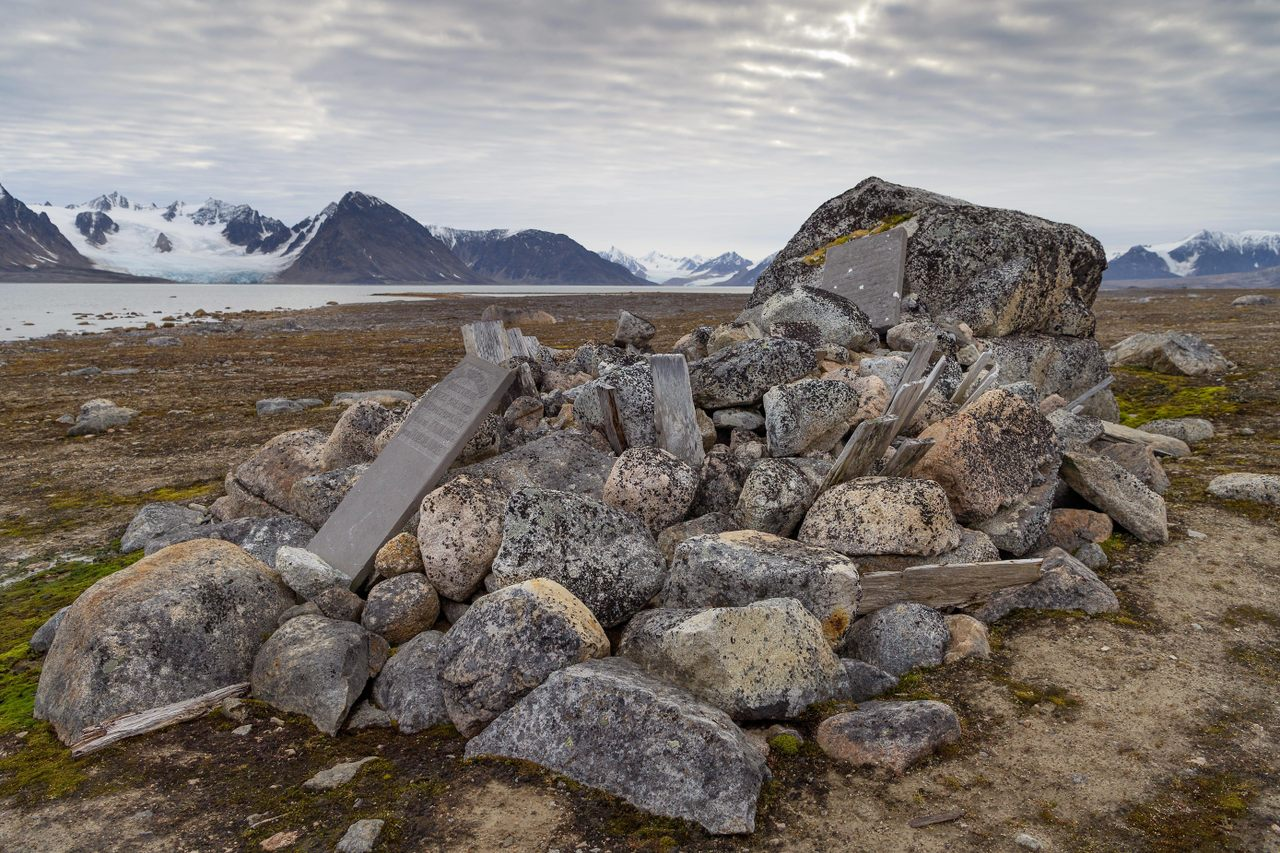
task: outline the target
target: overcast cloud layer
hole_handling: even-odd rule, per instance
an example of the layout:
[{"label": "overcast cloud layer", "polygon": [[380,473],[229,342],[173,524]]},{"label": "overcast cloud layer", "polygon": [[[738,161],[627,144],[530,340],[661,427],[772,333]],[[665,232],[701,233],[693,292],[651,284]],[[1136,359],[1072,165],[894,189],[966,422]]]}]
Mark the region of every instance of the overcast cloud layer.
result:
[{"label": "overcast cloud layer", "polygon": [[116,189],[145,201],[201,200],[210,195],[249,204],[292,224],[352,188],[375,194],[425,222],[467,227],[537,227],[566,232],[591,247],[707,253],[735,249],[754,258],[780,247],[818,203],[872,174],[984,203],[1018,208],[1084,226],[1110,246],[1177,238],[1202,227],[1280,229],[1280,5],[1273,0],[1078,0],[711,2],[707,0],[550,0],[185,2],[0,0],[0,181],[24,201],[66,203]]}]

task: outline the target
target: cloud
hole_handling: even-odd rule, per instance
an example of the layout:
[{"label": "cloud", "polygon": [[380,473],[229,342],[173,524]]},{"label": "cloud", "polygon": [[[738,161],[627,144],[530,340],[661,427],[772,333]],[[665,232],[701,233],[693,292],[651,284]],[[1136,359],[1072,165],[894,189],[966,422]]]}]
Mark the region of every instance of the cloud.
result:
[{"label": "cloud", "polygon": [[1112,245],[1176,237],[1201,227],[1279,228],[1274,200],[1280,190],[1274,81],[1280,74],[1280,9],[1259,2],[993,0],[980,5],[930,0],[817,0],[754,2],[596,0],[411,2],[341,0],[105,3],[9,0],[0,52],[0,180],[29,201],[75,202],[114,188],[158,202],[220,195],[287,220],[301,219],[351,187],[375,193],[424,221],[471,227],[535,226],[563,231],[591,246],[711,253],[733,248],[755,257],[779,247],[816,205],[870,174],[1081,224]]}]

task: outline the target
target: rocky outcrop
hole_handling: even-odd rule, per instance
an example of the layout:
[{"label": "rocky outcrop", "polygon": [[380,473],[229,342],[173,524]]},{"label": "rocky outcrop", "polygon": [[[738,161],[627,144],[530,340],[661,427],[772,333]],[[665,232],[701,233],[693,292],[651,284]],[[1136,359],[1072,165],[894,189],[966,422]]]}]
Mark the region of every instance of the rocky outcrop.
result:
[{"label": "rocky outcrop", "polygon": [[1021,331],[1090,336],[1095,328],[1091,308],[1107,261],[1100,243],[1077,228],[1044,220],[1021,212],[984,207],[919,189],[897,185],[872,177],[818,207],[758,280],[749,304],[760,305],[777,292],[801,285],[817,285],[822,279],[826,247],[903,220],[908,232],[903,295],[913,295],[927,314],[966,322],[978,336],[1001,336]]},{"label": "rocky outcrop", "polygon": [[651,813],[694,821],[713,834],[749,833],[755,829],[756,802],[762,783],[770,777],[764,757],[724,712],[700,701],[686,691],[653,678],[625,659],[609,658],[559,670],[467,744],[465,757],[497,756],[534,762],[580,783],[605,790]]},{"label": "rocky outcrop", "polygon": [[71,605],[58,629],[41,671],[35,702],[35,716],[49,721],[63,742],[77,741],[86,728],[121,714],[143,710],[199,696],[209,691],[247,680],[263,638],[275,629],[277,617],[295,601],[275,572],[234,545],[218,541],[198,540],[169,547],[96,582]]}]

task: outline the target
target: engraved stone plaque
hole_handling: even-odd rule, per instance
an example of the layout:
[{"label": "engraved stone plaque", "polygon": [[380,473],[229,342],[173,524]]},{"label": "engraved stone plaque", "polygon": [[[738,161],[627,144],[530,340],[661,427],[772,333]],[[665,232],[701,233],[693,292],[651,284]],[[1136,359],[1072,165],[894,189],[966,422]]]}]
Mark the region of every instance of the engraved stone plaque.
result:
[{"label": "engraved stone plaque", "polygon": [[899,323],[906,251],[907,234],[903,228],[892,228],[885,232],[847,241],[827,250],[821,287],[844,297],[860,307],[868,316],[873,327],[883,330]]},{"label": "engraved stone plaque", "polygon": [[383,451],[366,470],[312,540],[308,549],[350,577],[354,589],[366,579],[378,549],[403,528],[419,507],[421,500],[439,481],[486,416],[510,386],[515,372],[469,354],[421,400]]}]

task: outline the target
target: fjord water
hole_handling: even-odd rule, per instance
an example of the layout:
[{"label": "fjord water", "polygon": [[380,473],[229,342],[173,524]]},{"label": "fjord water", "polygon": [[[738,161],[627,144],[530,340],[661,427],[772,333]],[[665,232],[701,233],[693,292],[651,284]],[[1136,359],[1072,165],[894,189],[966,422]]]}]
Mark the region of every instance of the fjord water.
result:
[{"label": "fjord water", "polygon": [[497,297],[565,293],[675,292],[706,291],[750,293],[751,287],[709,287],[542,285],[488,285],[476,286],[413,284],[349,285],[289,284],[97,283],[0,283],[0,340],[24,340],[62,332],[79,333],[102,331],[117,327],[141,327],[165,317],[191,313],[203,308],[206,312],[316,308],[332,301],[342,304],[389,301],[408,298],[404,294],[464,293]]}]

